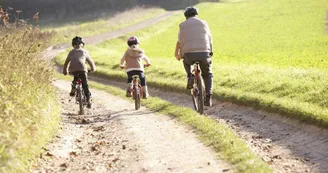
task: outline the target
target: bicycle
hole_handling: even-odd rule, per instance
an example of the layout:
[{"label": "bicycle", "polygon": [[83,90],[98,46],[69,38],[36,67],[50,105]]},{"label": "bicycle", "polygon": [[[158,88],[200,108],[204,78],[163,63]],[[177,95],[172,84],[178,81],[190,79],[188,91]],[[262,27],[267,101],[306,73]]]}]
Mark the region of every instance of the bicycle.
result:
[{"label": "bicycle", "polygon": [[87,103],[85,93],[84,95],[84,91],[82,87],[82,81],[80,77],[77,81],[77,84],[75,89],[76,95],[75,93],[76,97],[76,103],[80,104],[79,105],[79,115],[83,115],[84,113],[84,107]]},{"label": "bicycle", "polygon": [[[82,85],[82,80],[80,76],[81,75],[77,75],[78,78],[77,83],[75,86],[75,93],[76,103],[79,104],[79,113],[77,114],[82,115],[84,114],[84,106],[87,105],[87,98],[84,92]],[[89,73],[90,73],[89,69],[88,72]]]},{"label": "bicycle", "polygon": [[[139,75],[133,75],[132,78],[132,84],[130,88],[130,93],[132,93],[132,98],[134,99],[135,105],[135,110],[136,110],[140,109],[141,103],[140,104],[141,100],[141,97],[143,97],[143,92],[141,84],[139,82]],[[149,67],[149,65],[144,65],[144,68]],[[122,66],[121,69],[122,69],[126,68]]]},{"label": "bicycle", "polygon": [[205,90],[202,83],[202,77],[200,74],[201,71],[200,70],[199,63],[201,62],[197,61],[193,64],[193,71],[192,71],[194,78],[194,83],[192,88],[191,91],[192,98],[195,110],[201,114],[203,114],[204,108],[204,102]]},{"label": "bicycle", "polygon": [[131,85],[130,91],[132,94],[132,98],[134,99],[135,103],[135,110],[138,110],[140,107],[140,98],[143,96],[142,87],[139,83],[139,76],[137,75],[133,75],[132,78],[133,78],[132,83],[132,87]]}]

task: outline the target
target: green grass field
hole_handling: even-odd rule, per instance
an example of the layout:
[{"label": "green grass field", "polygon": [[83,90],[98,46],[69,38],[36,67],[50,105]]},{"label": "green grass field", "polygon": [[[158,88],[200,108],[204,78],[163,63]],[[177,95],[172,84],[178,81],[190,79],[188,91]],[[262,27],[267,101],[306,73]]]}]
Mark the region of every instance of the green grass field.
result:
[{"label": "green grass field", "polygon": [[53,37],[55,43],[59,43],[66,42],[70,41],[74,36],[79,35],[84,37],[101,34],[107,32],[119,29],[139,22],[150,18],[154,16],[164,12],[164,10],[159,8],[146,8],[136,7],[136,8],[125,11],[112,16],[104,17],[100,19],[96,19],[92,21],[76,22],[72,22],[69,24],[62,26],[55,26],[49,25],[42,27],[42,31],[49,32],[54,32],[57,34]]},{"label": "green grass field", "polygon": [[[214,96],[218,99],[251,106],[287,115],[309,123],[313,123],[320,126],[328,127],[328,92],[327,88],[328,46],[328,36],[324,31],[324,19],[328,5],[325,0],[304,1],[282,0],[271,1],[265,0],[241,1],[228,0],[221,3],[202,3],[197,6],[200,12],[200,18],[205,19],[209,24],[213,35],[214,45],[213,67],[214,73]],[[178,24],[184,20],[182,11],[180,15],[174,16],[159,24],[131,34],[139,37],[141,41],[141,46],[146,52],[152,62],[152,66],[146,72],[149,85],[181,91],[185,89],[186,81],[182,62],[176,61],[173,55],[178,31]],[[125,73],[118,68],[120,58],[126,48],[125,43],[127,36],[105,42],[96,46],[87,46],[96,62],[100,73],[119,79],[125,79]],[[57,60],[61,64],[65,56],[63,53]]]}]

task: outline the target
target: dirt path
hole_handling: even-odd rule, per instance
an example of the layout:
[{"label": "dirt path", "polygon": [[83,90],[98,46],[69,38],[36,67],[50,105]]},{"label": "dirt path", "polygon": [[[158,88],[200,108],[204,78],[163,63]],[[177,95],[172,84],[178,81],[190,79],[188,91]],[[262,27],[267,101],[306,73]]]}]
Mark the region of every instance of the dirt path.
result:
[{"label": "dirt path", "polygon": [[[261,111],[258,111],[248,107],[235,105],[230,103],[214,101],[214,106],[204,112],[220,123],[228,124],[252,149],[255,152],[263,158],[263,160],[270,164],[275,171],[276,172],[304,173],[305,172],[319,172],[326,173],[328,169],[328,130],[306,125],[290,119],[274,114]],[[189,107],[193,108],[192,102],[189,95],[170,92],[164,92],[158,89],[150,88],[150,95],[158,97],[178,105]],[[105,80],[107,79],[92,76],[90,79],[104,84],[116,86],[123,89],[127,85],[121,82]]]},{"label": "dirt path", "polygon": [[215,153],[201,143],[193,133],[193,130],[182,126],[173,119],[167,116],[161,116],[142,107],[139,111],[134,111],[134,104],[131,102],[98,90],[92,90],[94,103],[93,109],[87,111],[85,116],[77,116],[78,106],[68,95],[70,86],[69,82],[57,80],[54,84],[59,90],[60,97],[62,104],[62,129],[53,142],[44,150],[46,150],[39,159],[39,163],[34,165],[34,172],[127,172],[211,172],[215,173],[224,171],[228,172],[229,168],[225,163],[216,161]]}]

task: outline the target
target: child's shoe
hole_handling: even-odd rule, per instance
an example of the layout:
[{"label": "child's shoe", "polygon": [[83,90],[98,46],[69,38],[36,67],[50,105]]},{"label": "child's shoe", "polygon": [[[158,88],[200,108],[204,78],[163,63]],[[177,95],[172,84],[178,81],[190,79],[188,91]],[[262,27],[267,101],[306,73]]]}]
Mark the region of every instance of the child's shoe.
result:
[{"label": "child's shoe", "polygon": [[143,91],[143,99],[147,99],[149,96],[148,87],[146,86],[144,86],[142,87]]},{"label": "child's shoe", "polygon": [[126,97],[132,97],[131,88],[132,85],[131,84],[127,87],[126,92]]}]

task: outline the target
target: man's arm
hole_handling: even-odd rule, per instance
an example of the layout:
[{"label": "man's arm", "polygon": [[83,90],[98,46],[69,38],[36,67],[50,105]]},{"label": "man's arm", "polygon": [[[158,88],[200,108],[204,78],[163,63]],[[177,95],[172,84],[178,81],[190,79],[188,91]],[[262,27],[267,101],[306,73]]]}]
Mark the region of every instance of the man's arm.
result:
[{"label": "man's arm", "polygon": [[175,51],[175,56],[178,61],[182,60],[181,59],[180,50],[180,43],[181,42],[177,41]]},{"label": "man's arm", "polygon": [[180,43],[181,37],[181,32],[180,34],[181,30],[180,32],[181,23],[179,26],[178,36],[178,40],[176,44],[175,52],[175,56],[178,61],[182,60],[181,59],[181,54],[180,56],[181,49],[180,51],[181,47]]},{"label": "man's arm", "polygon": [[213,42],[211,33],[208,25],[206,21],[205,23],[205,27],[207,34],[209,38],[211,52],[213,52]]}]

